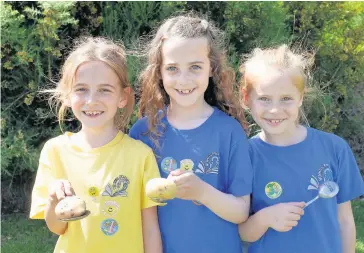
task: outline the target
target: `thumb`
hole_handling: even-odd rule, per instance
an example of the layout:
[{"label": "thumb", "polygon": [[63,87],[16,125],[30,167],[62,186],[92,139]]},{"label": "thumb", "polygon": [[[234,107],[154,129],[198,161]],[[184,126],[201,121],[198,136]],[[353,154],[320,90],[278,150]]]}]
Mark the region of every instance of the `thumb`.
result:
[{"label": "thumb", "polygon": [[183,172],[183,171],[179,169],[177,169],[172,171],[171,171],[169,175],[172,176],[178,176],[184,173]]},{"label": "thumb", "polygon": [[289,204],[302,208],[305,207],[306,203],[302,201],[303,202],[290,202]]}]

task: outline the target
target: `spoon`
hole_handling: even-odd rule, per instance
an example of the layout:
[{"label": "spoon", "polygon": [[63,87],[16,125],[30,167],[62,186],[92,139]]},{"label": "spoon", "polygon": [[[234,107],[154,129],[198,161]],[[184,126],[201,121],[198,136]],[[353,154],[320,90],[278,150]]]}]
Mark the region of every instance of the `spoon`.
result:
[{"label": "spoon", "polygon": [[319,188],[318,195],[314,198],[305,204],[305,208],[317,200],[319,197],[324,198],[331,198],[335,196],[336,196],[339,191],[339,187],[336,182],[331,181],[327,181],[325,182],[319,186]]},{"label": "spoon", "polygon": [[75,221],[82,219],[88,216],[91,212],[88,210],[86,210],[84,214],[80,216],[69,218],[65,218],[59,219],[59,220],[64,222]]}]

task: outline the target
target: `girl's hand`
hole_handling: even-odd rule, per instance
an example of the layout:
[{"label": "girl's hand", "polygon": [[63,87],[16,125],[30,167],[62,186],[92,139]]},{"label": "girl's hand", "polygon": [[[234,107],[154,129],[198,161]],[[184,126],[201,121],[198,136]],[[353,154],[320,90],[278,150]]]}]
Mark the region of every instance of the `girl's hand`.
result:
[{"label": "girl's hand", "polygon": [[281,232],[285,232],[290,231],[293,227],[297,226],[299,220],[304,213],[303,209],[305,205],[305,202],[291,202],[287,203],[282,203],[271,206],[264,209],[264,215],[265,221],[267,225],[277,231]]},{"label": "girl's hand", "polygon": [[59,180],[56,180],[50,185],[48,189],[49,189],[48,193],[50,202],[57,203],[61,200],[68,196],[72,196],[74,195],[74,191],[69,181],[67,180],[61,179],[57,179]]},{"label": "girl's hand", "polygon": [[193,173],[191,172],[185,172],[181,170],[178,169],[171,172],[168,177],[169,180],[173,180],[177,187],[177,190],[176,197],[181,199],[190,200],[195,200],[199,201],[201,196],[203,193],[203,189],[206,184],[206,183]]}]

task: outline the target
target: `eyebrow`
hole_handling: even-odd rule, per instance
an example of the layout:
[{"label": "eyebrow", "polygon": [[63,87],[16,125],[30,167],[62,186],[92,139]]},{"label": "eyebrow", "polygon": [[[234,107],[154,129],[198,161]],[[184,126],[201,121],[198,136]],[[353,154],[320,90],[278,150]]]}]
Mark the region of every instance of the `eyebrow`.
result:
[{"label": "eyebrow", "polygon": [[[115,89],[115,87],[109,84],[98,84],[98,86],[103,87],[108,87],[114,89]],[[83,83],[78,83],[76,84],[75,84],[74,88],[75,86],[75,88],[79,86],[87,86],[87,84]]]},{"label": "eyebrow", "polygon": [[[201,61],[195,61],[187,63],[191,65],[192,64],[205,64],[205,62]],[[178,63],[172,62],[171,63],[163,64],[166,65],[178,65]]]}]

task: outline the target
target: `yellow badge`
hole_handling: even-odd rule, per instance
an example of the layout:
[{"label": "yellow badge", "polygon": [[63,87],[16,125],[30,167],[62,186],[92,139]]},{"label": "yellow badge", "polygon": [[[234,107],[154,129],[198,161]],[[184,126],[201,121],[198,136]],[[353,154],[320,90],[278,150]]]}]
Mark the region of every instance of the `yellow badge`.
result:
[{"label": "yellow badge", "polygon": [[89,188],[88,191],[89,196],[94,197],[98,196],[99,194],[99,189],[97,187],[93,187],[93,186]]},{"label": "yellow badge", "polygon": [[282,188],[279,183],[275,182],[269,182],[265,187],[265,194],[271,199],[275,199],[279,197],[282,193]]},{"label": "yellow badge", "polygon": [[190,159],[183,159],[185,160],[181,160],[180,163],[180,169],[184,171],[189,171],[193,172],[194,162]]}]

